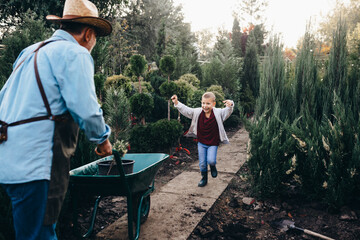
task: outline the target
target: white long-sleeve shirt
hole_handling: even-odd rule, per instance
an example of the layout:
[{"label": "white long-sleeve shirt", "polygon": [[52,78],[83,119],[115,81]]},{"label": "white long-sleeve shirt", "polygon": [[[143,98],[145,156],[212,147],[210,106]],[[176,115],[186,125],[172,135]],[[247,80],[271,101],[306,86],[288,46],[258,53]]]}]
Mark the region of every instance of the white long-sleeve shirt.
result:
[{"label": "white long-sleeve shirt", "polygon": [[[187,134],[184,136],[191,137],[197,137],[197,132],[198,120],[201,113],[203,111],[201,107],[199,108],[191,108],[187,106],[180,102],[178,102],[178,104],[174,106],[178,109],[181,114],[188,118],[193,120],[192,121],[190,127]],[[220,142],[226,144],[230,143],[229,142],[223,123],[232,113],[233,112],[234,102],[232,102],[232,106],[223,108],[222,109],[214,107],[212,110],[214,113],[218,126],[219,130]]]}]

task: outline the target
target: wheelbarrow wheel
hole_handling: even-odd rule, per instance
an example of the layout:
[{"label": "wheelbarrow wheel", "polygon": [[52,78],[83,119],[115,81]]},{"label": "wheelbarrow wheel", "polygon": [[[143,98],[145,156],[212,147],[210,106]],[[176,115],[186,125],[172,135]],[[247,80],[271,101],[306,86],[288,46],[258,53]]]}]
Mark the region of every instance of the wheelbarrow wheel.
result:
[{"label": "wheelbarrow wheel", "polygon": [[[140,211],[140,223],[142,224],[147,220],[150,210],[150,195],[144,197]],[[134,218],[133,218],[135,223],[137,222],[138,214],[138,210],[141,198],[141,194],[140,196],[134,196],[133,205],[133,214]]]}]

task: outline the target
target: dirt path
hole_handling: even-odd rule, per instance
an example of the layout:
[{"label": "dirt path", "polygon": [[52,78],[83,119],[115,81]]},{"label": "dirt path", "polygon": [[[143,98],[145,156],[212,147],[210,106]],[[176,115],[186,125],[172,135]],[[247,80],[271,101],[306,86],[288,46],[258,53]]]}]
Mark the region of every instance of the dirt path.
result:
[{"label": "dirt path", "polygon": [[[243,129],[239,129],[230,139],[231,144],[220,146],[218,152],[218,165],[219,176],[215,179],[210,178],[207,186],[203,188],[196,187],[200,177],[197,162],[192,164],[180,174],[164,185],[159,188],[156,192],[151,195],[151,205],[150,214],[147,221],[141,226],[140,239],[187,239],[206,213],[226,188],[231,180],[238,171],[246,159],[246,145],[248,141],[248,133]],[[96,239],[127,239],[127,214],[122,217],[96,235]]]}]

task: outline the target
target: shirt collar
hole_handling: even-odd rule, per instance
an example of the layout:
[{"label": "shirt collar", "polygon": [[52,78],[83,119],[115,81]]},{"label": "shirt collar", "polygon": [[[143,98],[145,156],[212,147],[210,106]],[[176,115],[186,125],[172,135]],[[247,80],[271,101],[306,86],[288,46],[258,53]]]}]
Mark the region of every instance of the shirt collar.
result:
[{"label": "shirt collar", "polygon": [[60,40],[60,39],[69,41],[79,44],[73,36],[69,33],[63,30],[59,29],[55,31],[51,38],[52,39],[56,40]]}]

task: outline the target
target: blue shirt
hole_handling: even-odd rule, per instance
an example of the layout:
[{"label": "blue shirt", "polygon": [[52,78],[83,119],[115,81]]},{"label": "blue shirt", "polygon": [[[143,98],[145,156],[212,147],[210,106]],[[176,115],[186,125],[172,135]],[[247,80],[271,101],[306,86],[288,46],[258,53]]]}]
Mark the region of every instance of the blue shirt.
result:
[{"label": "blue shirt", "polygon": [[[90,141],[97,144],[104,142],[109,136],[111,132],[109,126],[105,124],[102,111],[97,101],[94,83],[94,67],[93,60],[88,50],[80,45],[70,34],[62,30],[57,30],[49,40],[60,40],[48,44],[39,50],[37,60],[40,78],[42,83],[53,115],[59,115],[69,111],[75,121],[85,133]],[[0,144],[0,183],[13,184],[45,179],[49,180],[53,153],[52,149],[55,122],[48,119],[16,126],[8,127],[8,140]],[[36,81],[34,67],[34,56],[33,52],[40,43],[28,47],[21,52],[14,64],[14,68],[24,59],[24,63],[12,74],[0,92],[0,120],[10,123],[17,121],[39,116],[46,116],[47,112]]]}]

